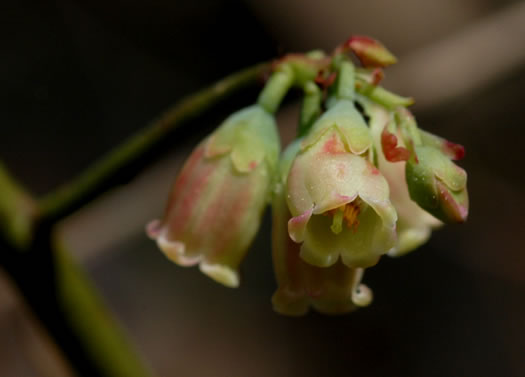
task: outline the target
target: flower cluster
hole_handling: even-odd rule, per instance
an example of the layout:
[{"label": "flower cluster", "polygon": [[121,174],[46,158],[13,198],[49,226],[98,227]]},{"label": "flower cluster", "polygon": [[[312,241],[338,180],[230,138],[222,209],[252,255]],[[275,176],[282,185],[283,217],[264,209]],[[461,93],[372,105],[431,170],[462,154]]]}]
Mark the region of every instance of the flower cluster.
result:
[{"label": "flower cluster", "polygon": [[[278,288],[272,299],[275,311],[287,315],[303,315],[311,308],[324,313],[337,314],[348,312],[372,302],[372,291],[361,282],[364,271],[377,263],[382,255],[399,256],[411,251],[426,242],[434,229],[445,223],[466,221],[468,211],[468,198],[465,171],[452,162],[465,156],[463,147],[421,130],[407,107],[413,103],[411,98],[401,97],[379,86],[385,67],[396,62],[395,57],[380,43],[368,37],[354,36],[329,55],[319,52],[288,55],[274,64],[274,69],[255,105],[236,112],[196,147],[177,178],[163,219],[150,222],[146,230],[169,259],[182,266],[198,265],[203,273],[226,286],[239,286],[239,267],[259,227],[264,209],[271,202],[273,223],[272,254]],[[297,139],[279,156],[280,144],[274,115],[287,91],[293,87],[301,88],[304,94]],[[362,67],[356,67],[350,57],[351,52],[359,59]]]}]

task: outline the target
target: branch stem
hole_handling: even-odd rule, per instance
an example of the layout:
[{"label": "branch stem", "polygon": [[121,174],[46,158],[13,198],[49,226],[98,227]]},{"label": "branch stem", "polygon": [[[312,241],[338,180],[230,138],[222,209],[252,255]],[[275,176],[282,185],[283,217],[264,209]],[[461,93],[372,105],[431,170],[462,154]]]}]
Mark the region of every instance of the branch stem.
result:
[{"label": "branch stem", "polygon": [[184,99],[177,104],[136,134],[116,147],[100,160],[96,162],[75,178],[43,197],[39,203],[42,217],[54,221],[64,217],[73,212],[98,194],[111,186],[113,177],[130,166],[153,149],[166,136],[189,120],[208,110],[219,102],[235,92],[255,82],[263,73],[269,69],[269,64],[262,63],[233,74],[198,92]]},{"label": "branch stem", "polygon": [[10,243],[14,245],[20,250],[26,249],[31,241],[33,224],[37,211],[36,204],[29,194],[24,191],[21,186],[9,173],[3,164],[0,161],[0,232]]}]

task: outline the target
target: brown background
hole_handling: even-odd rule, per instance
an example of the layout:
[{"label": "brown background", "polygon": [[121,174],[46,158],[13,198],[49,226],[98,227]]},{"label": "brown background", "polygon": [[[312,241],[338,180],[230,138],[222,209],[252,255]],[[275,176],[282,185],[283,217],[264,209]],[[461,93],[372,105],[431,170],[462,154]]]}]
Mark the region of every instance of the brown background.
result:
[{"label": "brown background", "polygon": [[[467,146],[467,158],[461,163],[469,173],[471,212],[468,224],[440,229],[428,244],[404,259],[384,259],[365,275],[365,282],[375,291],[373,305],[343,318],[312,314],[295,320],[273,314],[269,300],[275,288],[271,266],[268,215],[243,268],[243,281],[240,290],[225,289],[201,275],[196,269],[182,269],[168,262],[142,232],[144,223],[161,214],[165,197],[179,165],[196,141],[228,112],[255,99],[255,92],[238,96],[200,124],[199,131],[181,133],[180,143],[127,185],[113,191],[64,221],[60,228],[65,242],[90,274],[141,353],[161,376],[525,376],[525,253],[524,240],[525,187],[523,146],[525,69],[525,5],[517,1],[462,0],[356,1],[193,1],[70,1],[4,0],[0,14],[0,159],[38,195],[71,177],[181,97],[237,69],[291,51],[333,47],[352,33],[368,34],[382,40],[399,58],[400,64],[388,71],[385,86],[416,98],[414,111],[421,126]],[[0,269],[0,375],[8,377],[69,375],[67,367]],[[285,141],[293,136],[298,105],[290,100],[278,118]]]}]

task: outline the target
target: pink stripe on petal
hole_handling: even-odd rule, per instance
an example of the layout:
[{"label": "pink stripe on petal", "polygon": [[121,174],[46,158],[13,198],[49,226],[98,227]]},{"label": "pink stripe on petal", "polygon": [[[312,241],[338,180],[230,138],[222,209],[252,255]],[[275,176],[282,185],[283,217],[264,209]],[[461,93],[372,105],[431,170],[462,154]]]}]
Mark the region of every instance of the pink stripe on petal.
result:
[{"label": "pink stripe on petal", "polygon": [[298,243],[303,241],[304,239],[307,224],[315,208],[313,207],[300,215],[292,218],[288,222],[288,230],[290,237],[293,241]]},{"label": "pink stripe on petal", "polygon": [[231,172],[225,172],[223,176],[218,179],[214,184],[216,186],[213,191],[209,194],[211,199],[200,217],[194,227],[194,232],[197,234],[212,234],[214,235],[223,233],[225,224],[228,224],[228,214],[233,204],[232,199],[237,200],[237,195],[236,194],[239,189],[239,185],[243,182],[236,182],[234,176],[232,176]]},{"label": "pink stripe on petal", "polygon": [[[253,193],[253,182],[247,180],[243,184],[238,186],[234,202],[229,204],[230,208],[223,208],[223,222],[221,222],[216,230],[216,236],[214,239],[215,242],[213,252],[210,259],[220,258],[223,254],[231,252],[237,254],[232,250],[230,248],[235,246],[241,236],[239,233],[244,232],[242,223],[245,219],[246,212],[252,203]],[[227,189],[231,190],[231,186]]]},{"label": "pink stripe on petal", "polygon": [[207,186],[211,175],[216,169],[216,165],[212,164],[207,164],[207,166],[201,166],[197,167],[191,180],[191,184],[180,198],[172,198],[177,202],[169,215],[170,216],[168,225],[171,232],[181,232],[190,222],[191,217],[194,215],[195,208],[199,205],[199,201],[202,200],[201,194]]},{"label": "pink stripe on petal", "polygon": [[182,170],[176,180],[172,191],[174,195],[179,194],[181,190],[185,188],[188,180],[192,175],[195,169],[195,167],[203,157],[204,153],[204,147],[198,146],[192,153],[189,158],[185,163]]},{"label": "pink stripe on petal", "polygon": [[169,217],[175,212],[177,212],[182,200],[193,187],[194,186],[194,182],[199,176],[195,173],[203,166],[203,155],[204,149],[202,146],[198,146],[192,153],[184,165],[177,177],[170,193],[168,205],[167,204],[163,220],[163,224],[173,220]]}]

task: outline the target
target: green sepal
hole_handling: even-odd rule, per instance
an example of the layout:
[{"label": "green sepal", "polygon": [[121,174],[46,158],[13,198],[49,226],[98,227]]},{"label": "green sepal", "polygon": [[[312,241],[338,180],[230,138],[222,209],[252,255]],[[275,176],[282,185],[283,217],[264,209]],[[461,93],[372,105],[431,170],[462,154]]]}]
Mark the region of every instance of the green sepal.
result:
[{"label": "green sepal", "polygon": [[258,105],[254,105],[236,112],[226,119],[211,136],[206,148],[206,156],[210,158],[228,153],[230,153],[231,159],[234,166],[239,173],[247,173],[253,170],[264,160],[268,163],[272,171],[276,169],[280,147],[279,137],[276,124],[274,117]]},{"label": "green sepal", "polygon": [[355,107],[352,101],[343,99],[335,101],[334,105],[319,118],[312,127],[310,132],[303,142],[303,146],[307,147],[319,140],[326,131],[333,127],[340,133],[349,151],[356,154],[362,154],[371,146],[372,140],[369,129],[360,113]]}]

